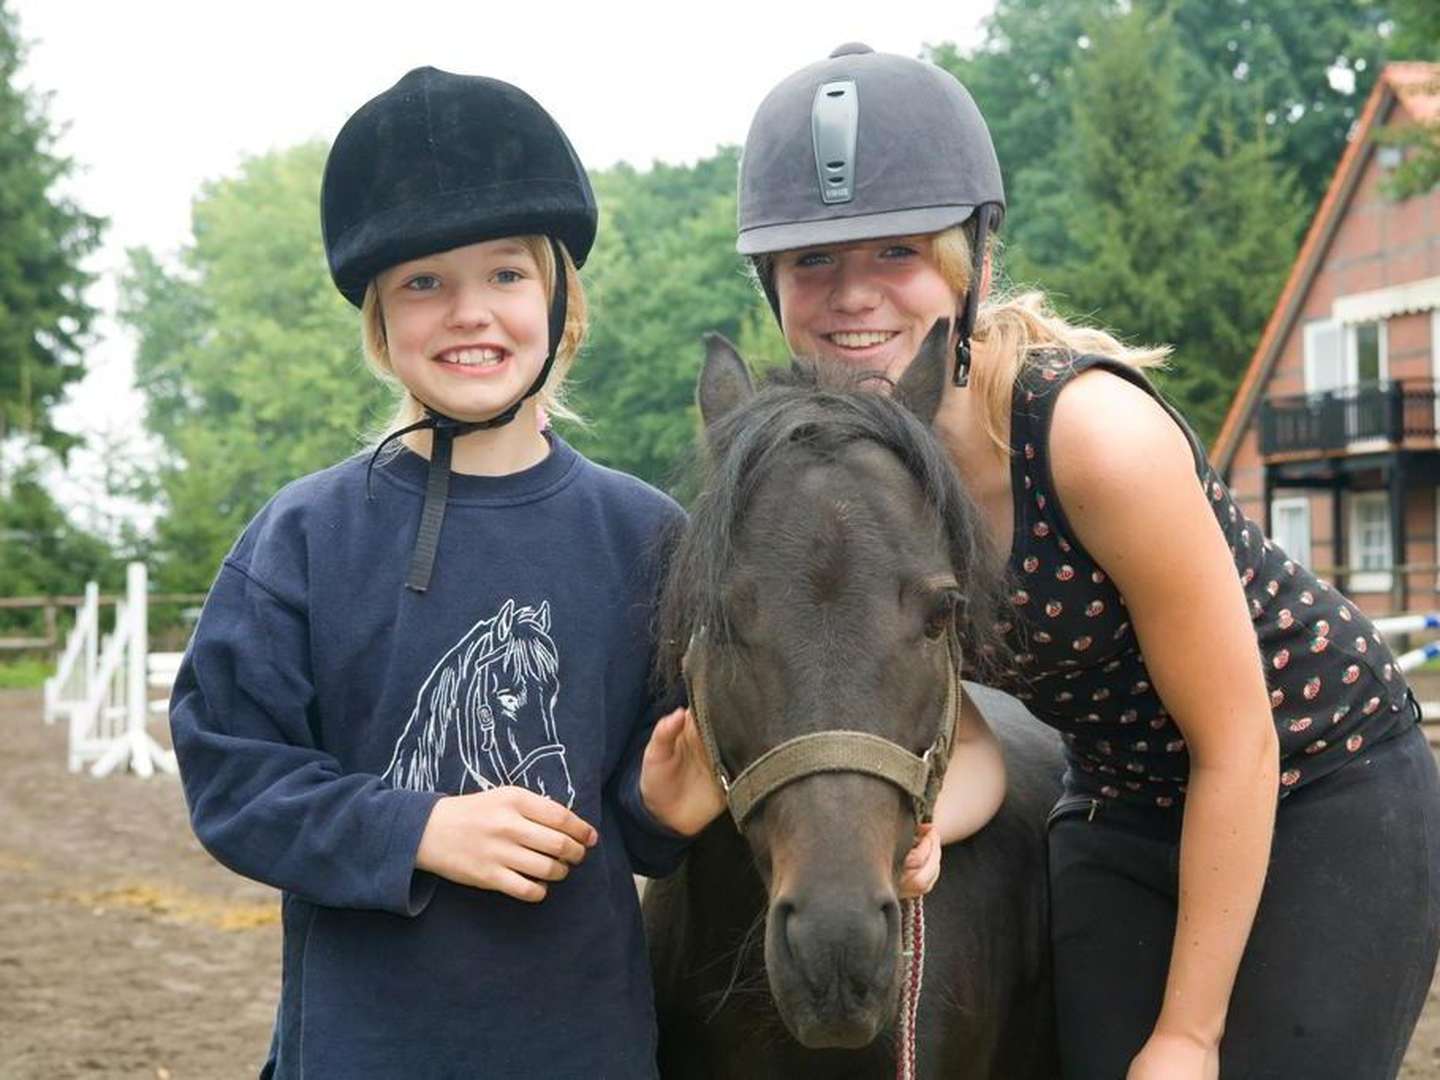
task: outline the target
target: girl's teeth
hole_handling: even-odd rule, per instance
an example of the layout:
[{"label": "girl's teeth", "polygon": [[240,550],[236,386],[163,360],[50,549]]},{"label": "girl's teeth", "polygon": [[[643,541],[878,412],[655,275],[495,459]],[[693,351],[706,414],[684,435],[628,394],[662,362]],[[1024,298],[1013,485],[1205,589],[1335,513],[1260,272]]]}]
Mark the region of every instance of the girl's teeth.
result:
[{"label": "girl's teeth", "polygon": [[839,332],[829,335],[832,342],[842,347],[851,348],[862,348],[884,343],[894,336],[894,332],[877,332]]},{"label": "girl's teeth", "polygon": [[441,358],[443,362],[465,366],[492,366],[499,363],[503,358],[500,351],[491,349],[463,349],[444,354]]}]

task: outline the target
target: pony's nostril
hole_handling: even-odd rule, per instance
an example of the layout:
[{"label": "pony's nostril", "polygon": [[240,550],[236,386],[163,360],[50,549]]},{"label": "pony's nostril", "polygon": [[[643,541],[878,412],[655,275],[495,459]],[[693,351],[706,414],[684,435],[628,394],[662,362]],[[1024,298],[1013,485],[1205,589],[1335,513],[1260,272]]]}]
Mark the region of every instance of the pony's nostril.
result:
[{"label": "pony's nostril", "polygon": [[793,918],[796,908],[793,901],[784,898],[775,900],[772,904],[770,916],[779,930],[778,938],[783,944],[789,957],[793,958],[798,955],[797,942],[794,938],[795,922]]},{"label": "pony's nostril", "polygon": [[893,926],[897,924],[899,919],[899,902],[896,897],[892,896],[881,901],[879,906],[881,915],[887,926]]}]

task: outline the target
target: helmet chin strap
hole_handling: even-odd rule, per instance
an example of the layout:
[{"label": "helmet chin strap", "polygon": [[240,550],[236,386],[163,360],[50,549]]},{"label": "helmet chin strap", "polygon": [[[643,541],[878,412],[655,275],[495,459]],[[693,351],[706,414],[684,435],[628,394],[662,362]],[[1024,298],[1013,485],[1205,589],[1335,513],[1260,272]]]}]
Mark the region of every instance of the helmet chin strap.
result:
[{"label": "helmet chin strap", "polygon": [[955,349],[955,364],[952,383],[958,387],[968,387],[972,356],[971,339],[978,309],[983,276],[985,253],[994,207],[987,202],[975,208],[976,228],[972,254],[972,272],[970,282],[957,323],[958,334]]},{"label": "helmet chin strap", "polygon": [[540,392],[552,369],[565,327],[568,299],[565,264],[562,250],[555,238],[549,237],[555,269],[553,293],[549,313],[549,349],[541,369],[529,388],[498,415],[479,421],[464,421],[450,417],[421,401],[426,415],[418,421],[388,434],[376,447],[367,466],[366,483],[367,499],[372,498],[370,480],[376,460],[386,445],[405,434],[427,429],[433,432],[425,495],[420,524],[405,582],[406,587],[418,593],[427,592],[431,578],[447,503],[454,439],[478,431],[500,428],[514,420],[526,400]]}]

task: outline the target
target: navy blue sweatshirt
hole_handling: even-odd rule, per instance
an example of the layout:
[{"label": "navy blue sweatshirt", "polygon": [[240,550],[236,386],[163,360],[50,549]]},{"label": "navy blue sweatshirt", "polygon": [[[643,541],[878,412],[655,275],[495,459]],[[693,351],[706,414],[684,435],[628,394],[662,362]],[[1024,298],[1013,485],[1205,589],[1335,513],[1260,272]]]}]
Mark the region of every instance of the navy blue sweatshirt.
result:
[{"label": "navy blue sweatshirt", "polygon": [[[283,890],[284,955],[282,989],[270,1065],[276,1077],[648,1077],[654,1075],[654,1006],[632,870],[654,876],[674,868],[684,843],[650,817],[638,796],[639,760],[660,707],[648,692],[659,540],[683,514],[673,501],[633,478],[598,467],[552,436],[549,456],[529,470],[503,477],[454,476],[431,588],[422,596],[402,586],[422,507],[427,462],[405,449],[376,468],[368,501],[363,455],[288,485],[256,516],[221,567],[175,685],[170,721],[195,831],[207,849],[230,869]],[[599,845],[539,905],[456,884],[414,869],[415,854],[433,804],[443,795],[475,792],[506,783],[528,787],[570,807],[599,831]]]}]

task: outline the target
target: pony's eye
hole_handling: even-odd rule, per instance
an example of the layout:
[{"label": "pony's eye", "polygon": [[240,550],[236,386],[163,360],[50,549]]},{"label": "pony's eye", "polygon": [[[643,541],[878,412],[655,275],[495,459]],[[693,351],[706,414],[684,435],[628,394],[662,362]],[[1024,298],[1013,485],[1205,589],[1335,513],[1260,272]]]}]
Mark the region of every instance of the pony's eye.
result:
[{"label": "pony's eye", "polygon": [[946,589],[938,592],[932,597],[925,621],[924,630],[925,636],[932,641],[941,639],[954,625],[955,615],[959,600],[958,590]]}]

